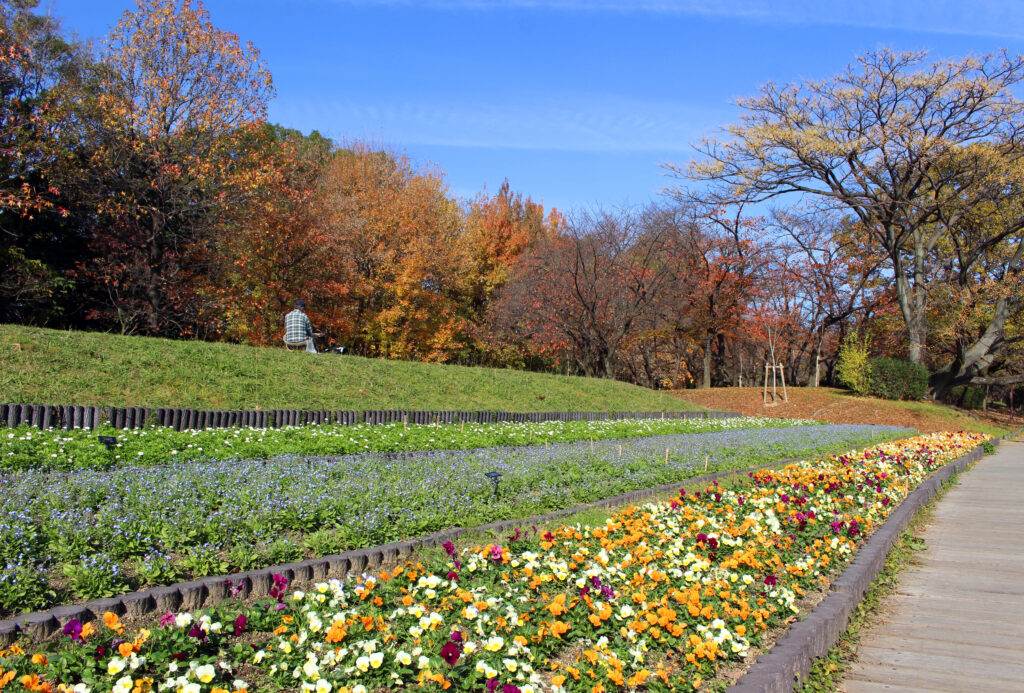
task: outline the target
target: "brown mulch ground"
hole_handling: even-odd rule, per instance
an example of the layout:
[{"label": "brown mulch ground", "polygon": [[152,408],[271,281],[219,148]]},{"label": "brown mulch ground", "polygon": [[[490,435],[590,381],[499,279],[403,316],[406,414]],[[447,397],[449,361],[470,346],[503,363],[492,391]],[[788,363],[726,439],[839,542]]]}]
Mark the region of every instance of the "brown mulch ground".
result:
[{"label": "brown mulch ground", "polygon": [[778,403],[772,406],[769,389],[769,406],[764,405],[762,388],[744,387],[719,388],[671,391],[673,395],[710,409],[733,411],[747,415],[780,418],[802,418],[837,423],[887,424],[909,427],[925,433],[947,430],[976,430],[992,427],[1015,429],[1024,426],[1024,418],[1019,413],[1013,420],[1006,412],[967,412],[943,405],[923,402],[896,402],[874,398],[856,396],[834,388],[787,387],[788,401],[782,401],[782,391],[778,390]]}]

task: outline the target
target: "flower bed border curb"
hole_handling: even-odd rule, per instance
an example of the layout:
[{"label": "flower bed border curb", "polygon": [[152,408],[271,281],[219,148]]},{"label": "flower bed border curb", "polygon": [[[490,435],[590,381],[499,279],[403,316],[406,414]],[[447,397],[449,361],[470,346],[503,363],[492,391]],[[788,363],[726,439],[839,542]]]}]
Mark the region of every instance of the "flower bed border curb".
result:
[{"label": "flower bed border curb", "polygon": [[228,598],[228,582],[238,590],[237,597],[269,597],[273,574],[281,574],[293,584],[303,584],[375,569],[385,564],[396,562],[418,549],[435,547],[469,533],[500,532],[551,521],[591,509],[608,507],[641,500],[678,489],[681,484],[704,483],[797,461],[803,458],[784,458],[759,466],[715,472],[651,488],[638,490],[525,519],[504,520],[467,528],[453,527],[409,540],[226,575],[215,576],[128,593],[111,598],[97,599],[76,605],[62,605],[43,611],[27,613],[0,622],[0,649],[8,647],[22,637],[32,641],[42,641],[58,632],[72,618],[83,623],[99,619],[105,611],[132,618],[170,611],[191,610],[219,604]]},{"label": "flower bed border curb", "polygon": [[[806,680],[814,659],[826,655],[847,629],[850,617],[883,567],[892,545],[916,513],[936,495],[945,481],[966,469],[968,465],[985,455],[984,447],[979,445],[968,453],[942,467],[912,491],[857,551],[853,559],[834,582],[825,598],[800,621],[792,625],[770,650],[760,656],[745,674],[728,690],[735,693],[791,693],[798,683]],[[999,446],[1003,440],[1020,432],[1016,431],[991,440],[992,445]]]},{"label": "flower bed border curb", "polygon": [[735,418],[742,415],[735,412],[713,410],[664,412],[656,411],[583,412],[579,411],[519,412],[487,410],[315,410],[285,409],[251,410],[203,410],[180,408],[120,407],[0,403],[0,427],[26,425],[45,430],[50,428],[95,430],[101,424],[124,430],[140,429],[150,425],[169,427],[175,430],[244,427],[267,428],[331,424],[348,425],[382,425],[392,423],[420,424],[499,423],[531,423],[660,418],[683,419]]}]

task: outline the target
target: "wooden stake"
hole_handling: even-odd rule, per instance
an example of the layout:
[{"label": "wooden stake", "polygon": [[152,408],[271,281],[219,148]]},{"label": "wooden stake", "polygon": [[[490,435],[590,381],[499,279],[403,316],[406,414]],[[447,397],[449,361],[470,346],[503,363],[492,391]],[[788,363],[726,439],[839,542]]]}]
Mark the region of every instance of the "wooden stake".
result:
[{"label": "wooden stake", "polygon": [[668,447],[666,447],[665,456],[665,462],[667,463],[669,460],[669,453],[670,451]]},{"label": "wooden stake", "polygon": [[462,420],[461,422],[460,433],[464,432],[465,420]]},{"label": "wooden stake", "polygon": [[706,456],[705,461],[705,471],[708,471],[709,460],[709,456]]},{"label": "wooden stake", "polygon": [[621,457],[622,453],[622,448],[621,443],[618,447],[618,456]]},{"label": "wooden stake", "polygon": [[785,379],[784,372],[784,367],[781,363],[778,365],[779,369],[781,378],[783,394],[784,401],[788,403],[788,395],[786,389]]},{"label": "wooden stake", "polygon": [[768,370],[769,366],[766,362],[765,367],[764,383],[763,396],[763,403],[767,405],[767,388]]},{"label": "wooden stake", "polygon": [[403,431],[407,430],[407,415],[405,416],[403,416]]}]

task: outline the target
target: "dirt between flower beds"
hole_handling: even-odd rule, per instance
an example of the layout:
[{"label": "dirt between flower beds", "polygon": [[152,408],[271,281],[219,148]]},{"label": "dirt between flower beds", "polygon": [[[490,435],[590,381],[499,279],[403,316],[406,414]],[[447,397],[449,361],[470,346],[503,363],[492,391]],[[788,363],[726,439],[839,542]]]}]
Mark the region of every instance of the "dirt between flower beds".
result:
[{"label": "dirt between flower beds", "polygon": [[[283,574],[292,586],[308,585],[332,577],[343,577],[348,574],[381,570],[404,561],[418,551],[436,547],[469,534],[499,532],[552,522],[592,509],[622,506],[652,499],[661,494],[677,492],[680,486],[706,484],[717,480],[786,465],[804,458],[786,458],[765,465],[717,472],[648,489],[643,489],[531,518],[501,521],[470,528],[455,527],[405,541],[328,556],[220,576],[211,576],[173,585],[155,587],[114,597],[61,605],[48,610],[20,615],[0,622],[0,649],[12,645],[19,637],[34,642],[45,642],[53,639],[67,622],[74,619],[84,622],[98,620],[105,611],[114,612],[127,623],[147,623],[156,614],[168,611],[191,611],[220,604],[229,599],[255,600],[266,599],[273,573]],[[240,596],[230,597],[227,581],[242,585]]]}]

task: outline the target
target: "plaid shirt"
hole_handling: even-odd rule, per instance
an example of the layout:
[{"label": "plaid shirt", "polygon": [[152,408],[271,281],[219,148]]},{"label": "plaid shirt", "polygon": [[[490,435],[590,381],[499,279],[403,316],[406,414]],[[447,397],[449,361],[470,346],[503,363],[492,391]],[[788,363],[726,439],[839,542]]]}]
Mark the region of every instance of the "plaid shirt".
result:
[{"label": "plaid shirt", "polygon": [[286,330],[285,337],[285,341],[298,343],[314,336],[313,329],[307,315],[299,309],[295,309],[285,316],[285,324]]}]

